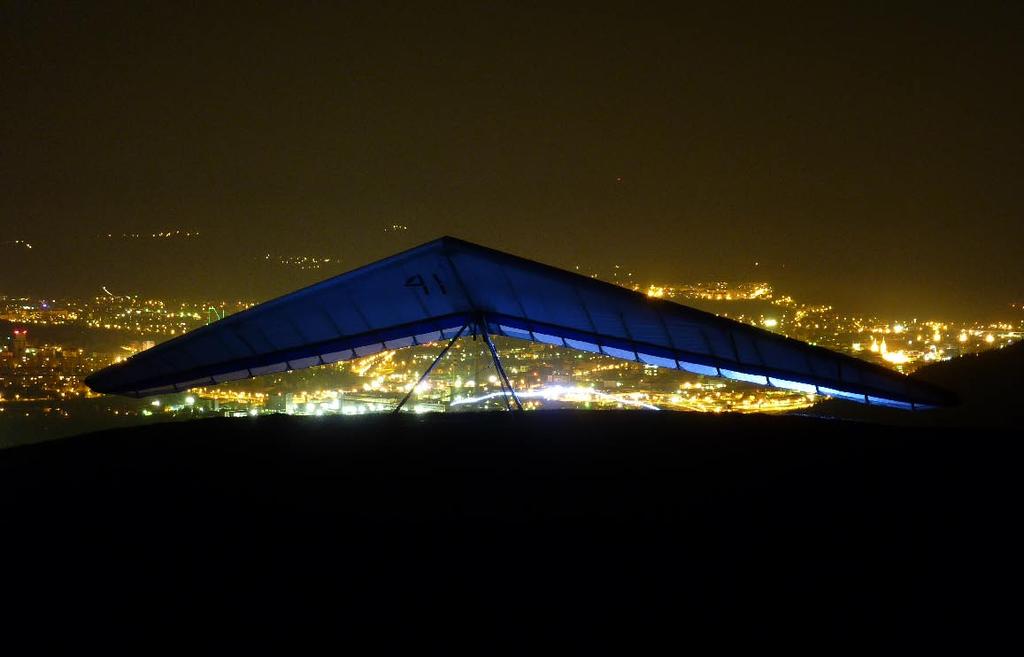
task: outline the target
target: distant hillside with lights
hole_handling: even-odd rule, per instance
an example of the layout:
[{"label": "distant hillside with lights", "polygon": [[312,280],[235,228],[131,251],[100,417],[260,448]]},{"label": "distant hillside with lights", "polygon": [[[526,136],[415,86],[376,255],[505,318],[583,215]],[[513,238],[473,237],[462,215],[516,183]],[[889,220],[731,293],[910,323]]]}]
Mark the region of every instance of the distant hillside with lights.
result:
[{"label": "distant hillside with lights", "polygon": [[1020,403],[1024,387],[1024,342],[1018,342],[1009,346],[927,365],[914,372],[912,378],[933,384],[956,393],[960,403],[953,407],[912,413],[894,412],[890,409],[853,404],[839,400],[828,400],[813,407],[812,414],[862,420],[904,426],[992,426],[1015,427],[1024,422],[1024,404]]}]

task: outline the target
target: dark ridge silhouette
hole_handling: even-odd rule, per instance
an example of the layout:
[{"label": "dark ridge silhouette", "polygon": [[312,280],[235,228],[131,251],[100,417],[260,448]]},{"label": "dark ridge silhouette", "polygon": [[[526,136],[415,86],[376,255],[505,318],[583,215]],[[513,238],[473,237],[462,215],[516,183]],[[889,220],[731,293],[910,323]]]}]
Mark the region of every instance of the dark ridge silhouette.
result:
[{"label": "dark ridge silhouette", "polygon": [[1003,392],[1018,393],[1020,384],[1024,381],[1024,342],[1019,342],[1008,346],[925,366],[913,374],[913,378],[958,389],[963,396],[962,401],[972,405],[985,403],[992,398],[1000,399]]},{"label": "dark ridge silhouette", "polygon": [[905,426],[960,426],[1018,428],[1024,423],[1024,341],[1009,346],[925,366],[912,374],[910,378],[937,386],[954,393],[960,401],[955,406],[914,413],[902,413],[879,407],[868,407],[839,400],[829,400],[815,406],[811,411],[816,415],[838,417]]},{"label": "dark ridge silhouette", "polygon": [[405,642],[419,651],[442,648],[632,652],[693,646],[710,639],[720,648],[735,644],[849,646],[978,645],[999,640],[1015,613],[1000,594],[1016,590],[1019,443],[995,432],[891,427],[799,417],[719,416],[674,413],[553,411],[346,418],[265,417],[246,421],[216,419],[105,432],[1,451],[0,466],[5,643],[28,637],[38,654],[90,645],[147,653],[159,648],[298,654],[323,645],[350,649],[369,638],[378,652]]}]

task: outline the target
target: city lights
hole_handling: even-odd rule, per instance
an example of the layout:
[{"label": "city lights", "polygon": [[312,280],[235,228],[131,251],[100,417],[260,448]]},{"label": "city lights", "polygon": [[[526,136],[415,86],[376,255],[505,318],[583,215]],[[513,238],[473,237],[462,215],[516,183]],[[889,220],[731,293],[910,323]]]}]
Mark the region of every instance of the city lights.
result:
[{"label": "city lights", "polygon": [[[186,395],[136,402],[118,399],[105,402],[106,412],[119,418],[170,418],[213,414],[231,417],[254,417],[268,412],[307,415],[356,415],[387,412],[415,385],[409,410],[419,413],[505,407],[501,383],[484,355],[463,339],[428,379],[417,385],[420,375],[436,355],[437,345],[382,352],[314,369],[195,389]],[[29,409],[45,401],[98,400],[81,382],[88,373],[148,349],[161,341],[253,306],[251,301],[147,299],[110,294],[84,299],[0,298],[0,317],[15,324],[0,352],[0,411],[15,405]],[[765,283],[636,284],[624,276],[623,287],[686,304],[704,303],[717,314],[872,361],[908,374],[921,366],[1010,343],[1024,336],[1024,320],[1010,323],[898,320],[841,313],[828,305],[803,304]],[[682,372],[539,344],[506,339],[499,348],[517,392],[528,409],[558,406],[593,408],[660,408],[710,412],[786,412],[810,407],[820,399],[812,389],[749,386],[743,382],[715,377],[716,369],[686,362]],[[80,343],[45,343],[31,327],[60,326],[80,333]],[[103,335],[131,335],[109,347],[89,347]],[[35,411],[63,417],[68,411],[52,404]]]}]

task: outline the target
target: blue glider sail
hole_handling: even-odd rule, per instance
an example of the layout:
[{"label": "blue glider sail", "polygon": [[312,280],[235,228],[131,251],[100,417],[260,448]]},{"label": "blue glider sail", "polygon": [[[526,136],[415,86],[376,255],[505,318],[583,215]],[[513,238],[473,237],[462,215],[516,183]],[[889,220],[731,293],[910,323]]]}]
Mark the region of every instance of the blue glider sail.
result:
[{"label": "blue glider sail", "polygon": [[687,307],[457,239],[445,237],[259,305],[173,339],[91,375],[86,382],[94,391],[140,397],[320,365],[452,337],[468,323],[494,334],[611,356],[656,366],[867,403],[909,409],[952,404],[951,394],[879,366]]}]

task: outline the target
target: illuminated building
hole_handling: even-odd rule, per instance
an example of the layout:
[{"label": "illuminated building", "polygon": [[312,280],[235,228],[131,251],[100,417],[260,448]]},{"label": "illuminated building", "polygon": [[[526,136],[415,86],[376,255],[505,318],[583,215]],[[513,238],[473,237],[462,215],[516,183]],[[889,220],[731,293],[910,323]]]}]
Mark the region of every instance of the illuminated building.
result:
[{"label": "illuminated building", "polygon": [[27,330],[23,328],[16,328],[12,330],[12,351],[15,357],[19,357],[23,355],[27,347]]}]

